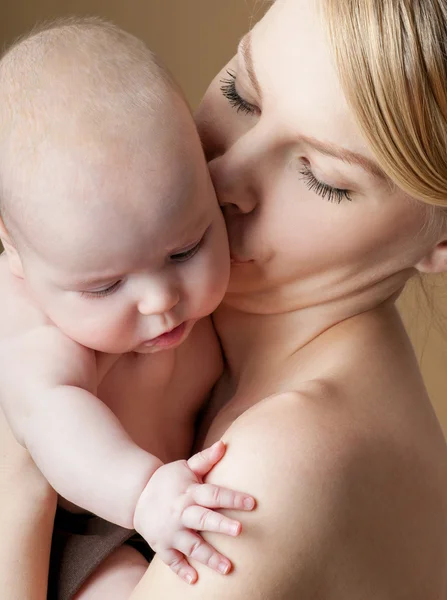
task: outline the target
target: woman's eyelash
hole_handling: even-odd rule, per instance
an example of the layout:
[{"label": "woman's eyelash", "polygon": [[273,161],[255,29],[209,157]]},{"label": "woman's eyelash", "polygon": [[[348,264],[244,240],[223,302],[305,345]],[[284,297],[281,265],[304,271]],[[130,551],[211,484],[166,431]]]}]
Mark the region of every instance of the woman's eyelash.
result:
[{"label": "woman's eyelash", "polygon": [[229,75],[229,79],[222,79],[220,89],[225,98],[229,101],[230,105],[236,109],[238,113],[240,112],[244,114],[253,114],[257,111],[256,107],[249,103],[240,96],[236,89],[236,74],[230,70],[226,70],[227,74]]},{"label": "woman's eyelash", "polygon": [[300,172],[304,181],[309,189],[330,202],[340,203],[344,200],[352,201],[348,190],[333,187],[318,180],[314,175],[307,165],[303,165]]},{"label": "woman's eyelash", "polygon": [[94,298],[104,297],[109,295],[116,291],[122,283],[121,280],[119,280],[107,288],[102,290],[94,291],[87,291],[81,292],[81,295],[85,297],[89,297]]},{"label": "woman's eyelash", "polygon": [[[304,165],[300,172],[308,187],[312,191],[331,202],[340,203],[344,200],[352,201],[348,190],[333,187],[318,180],[316,178],[308,166]],[[244,100],[239,94],[236,89],[236,74],[232,71],[228,70],[226,71],[230,78],[221,80],[222,85],[220,89],[224,96],[237,111],[246,114],[252,114],[256,112],[257,108]]]},{"label": "woman's eyelash", "polygon": [[[309,189],[330,202],[340,203],[344,200],[352,201],[348,190],[333,187],[318,180],[314,175],[307,165],[304,164],[300,172]],[[230,105],[236,109],[238,113],[241,112],[244,114],[253,114],[257,111],[256,107],[249,103],[240,96],[236,88],[236,74],[230,70],[226,70],[227,74],[229,75],[229,79],[221,79],[221,91],[225,98],[229,101]]]}]

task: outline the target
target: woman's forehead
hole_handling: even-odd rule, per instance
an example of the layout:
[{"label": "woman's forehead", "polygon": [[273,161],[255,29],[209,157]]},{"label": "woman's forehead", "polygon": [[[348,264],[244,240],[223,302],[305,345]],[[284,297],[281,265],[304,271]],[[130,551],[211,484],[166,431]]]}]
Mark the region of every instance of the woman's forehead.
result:
[{"label": "woman's forehead", "polygon": [[263,107],[271,106],[281,118],[284,125],[291,134],[313,137],[372,157],[356,123],[355,117],[347,102],[341,86],[328,36],[321,0],[276,0],[264,18],[255,27],[250,35],[253,69],[259,82],[263,98]]}]

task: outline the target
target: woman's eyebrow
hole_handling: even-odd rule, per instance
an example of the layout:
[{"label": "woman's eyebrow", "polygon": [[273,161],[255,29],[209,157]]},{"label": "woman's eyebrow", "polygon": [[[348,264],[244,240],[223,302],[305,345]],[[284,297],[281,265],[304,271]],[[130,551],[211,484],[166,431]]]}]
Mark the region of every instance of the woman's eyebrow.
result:
[{"label": "woman's eyebrow", "polygon": [[251,33],[249,32],[240,42],[238,50],[241,54],[251,83],[260,98],[262,98],[262,93],[261,88],[258,81],[254,67],[252,55],[251,38]]},{"label": "woman's eyebrow", "polygon": [[[372,160],[360,154],[330,143],[322,142],[312,137],[300,136],[300,140],[320,153],[335,158],[339,159],[346,163],[358,165],[371,175],[384,181],[389,182],[389,178],[379,166]],[[243,59],[250,81],[260,98],[262,98],[262,93],[260,85],[256,75],[253,62],[251,40],[251,33],[249,32],[240,42],[238,50]]]},{"label": "woman's eyebrow", "polygon": [[360,154],[335,145],[334,144],[322,142],[312,137],[300,136],[300,141],[301,141],[318,152],[325,155],[339,159],[346,163],[351,164],[358,165],[371,175],[382,180],[389,182],[389,178],[379,166],[379,165],[370,159]]}]

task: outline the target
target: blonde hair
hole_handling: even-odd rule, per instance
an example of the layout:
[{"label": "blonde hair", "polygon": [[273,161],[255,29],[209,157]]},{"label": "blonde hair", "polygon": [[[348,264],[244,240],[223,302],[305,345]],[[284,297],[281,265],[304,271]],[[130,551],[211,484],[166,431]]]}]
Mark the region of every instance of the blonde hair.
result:
[{"label": "blonde hair", "polygon": [[432,205],[447,207],[447,5],[445,0],[323,0],[331,40],[342,85],[349,103],[354,111],[361,129],[381,167],[396,184],[411,196]]}]

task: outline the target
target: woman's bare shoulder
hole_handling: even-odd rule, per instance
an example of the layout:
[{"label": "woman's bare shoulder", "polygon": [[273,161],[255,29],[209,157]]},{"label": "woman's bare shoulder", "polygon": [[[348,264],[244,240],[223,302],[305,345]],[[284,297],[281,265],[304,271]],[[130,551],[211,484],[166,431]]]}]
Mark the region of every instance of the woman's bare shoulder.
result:
[{"label": "woman's bare shoulder", "polygon": [[[389,597],[399,597],[404,586],[408,586],[409,598],[437,597],[432,594],[443,585],[442,578],[447,578],[447,485],[444,456],[437,464],[428,464],[427,452],[419,452],[416,441],[393,435],[392,430],[380,431],[379,420],[370,424],[350,408],[338,386],[319,381],[297,391],[270,397],[259,403],[236,420],[223,437],[228,447],[227,456],[213,473],[211,480],[222,485],[244,489],[259,499],[259,512],[249,516],[248,525],[262,530],[267,545],[260,545],[259,554],[269,556],[271,560],[287,548],[288,558],[282,556],[281,561],[302,561],[295,572],[307,578],[310,572],[318,572],[315,586],[327,579],[335,586],[327,598],[337,597],[335,590],[347,597],[361,597],[369,589],[389,589]],[[360,572],[364,581],[358,581],[354,573]]]},{"label": "woman's bare shoulder", "polygon": [[209,482],[248,492],[257,498],[257,508],[251,513],[234,515],[242,519],[242,534],[236,539],[214,534],[205,536],[211,543],[232,560],[235,568],[230,576],[222,577],[197,564],[199,583],[191,588],[178,581],[160,561],[154,560],[135,598],[201,599],[206,597],[243,599],[317,597],[323,600],[352,600],[365,597],[387,599],[405,598],[416,600],[439,597],[445,578],[447,530],[445,500],[426,487],[422,471],[392,445],[364,433],[348,418],[337,418],[337,403],[341,402],[335,387],[325,384],[267,398],[242,414],[222,437],[228,446],[225,458],[210,472]]},{"label": "woman's bare shoulder", "polygon": [[272,492],[272,497],[278,490],[299,492],[293,487],[314,486],[318,488],[322,482],[325,487],[325,498],[332,502],[336,489],[327,483],[335,480],[337,489],[350,473],[360,453],[365,451],[366,442],[341,411],[336,388],[325,382],[303,386],[299,391],[292,391],[271,396],[254,405],[234,421],[222,437],[227,445],[227,454],[224,461],[213,471],[214,476],[227,470],[234,472],[229,463],[234,461],[252,477],[263,476],[258,483],[262,487],[267,481],[264,476],[268,474],[269,482],[275,481],[275,487],[266,486],[265,491]]},{"label": "woman's bare shoulder", "polygon": [[[305,430],[299,423],[297,407],[301,399],[294,393],[266,399],[248,410],[235,421],[223,436],[228,449],[224,458],[208,476],[208,482],[251,493],[257,500],[256,509],[251,513],[233,513],[242,523],[242,534],[236,539],[214,534],[203,535],[206,539],[233,562],[234,572],[225,578],[194,563],[199,573],[199,583],[191,588],[187,588],[173,577],[160,561],[154,560],[135,597],[190,599],[212,597],[218,600],[230,598],[238,599],[285,598],[310,597],[321,583],[322,572],[314,561],[323,564],[328,559],[328,548],[324,548],[323,538],[327,539],[334,535],[327,530],[331,520],[328,497],[322,490],[329,483],[320,470],[325,469],[315,450],[317,446],[313,440],[314,449],[304,442]],[[322,600],[331,599],[336,596],[320,596]]]}]

